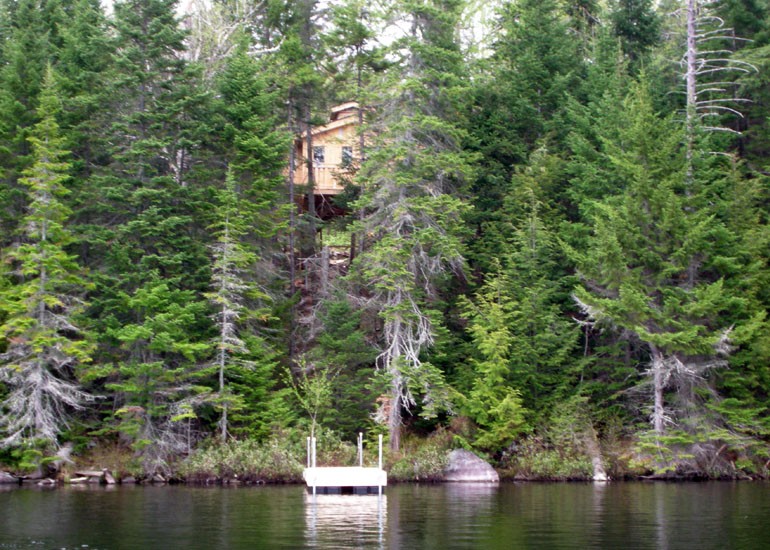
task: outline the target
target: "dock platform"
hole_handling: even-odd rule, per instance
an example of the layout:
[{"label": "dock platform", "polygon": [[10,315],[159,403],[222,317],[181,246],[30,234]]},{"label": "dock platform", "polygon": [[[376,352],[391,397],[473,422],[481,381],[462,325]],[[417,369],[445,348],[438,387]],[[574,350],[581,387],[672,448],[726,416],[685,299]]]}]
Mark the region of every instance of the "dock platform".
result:
[{"label": "dock platform", "polygon": [[304,470],[303,477],[307,485],[308,490],[323,494],[380,494],[383,488],[387,486],[387,473],[382,469],[375,467],[311,467]]},{"label": "dock platform", "polygon": [[379,436],[378,467],[364,467],[363,454],[363,435],[359,434],[358,444],[359,466],[355,467],[318,467],[316,463],[316,437],[308,437],[308,463],[303,472],[303,477],[309,493],[316,494],[375,494],[382,495],[384,489],[387,485],[387,473],[382,467],[382,435]]}]

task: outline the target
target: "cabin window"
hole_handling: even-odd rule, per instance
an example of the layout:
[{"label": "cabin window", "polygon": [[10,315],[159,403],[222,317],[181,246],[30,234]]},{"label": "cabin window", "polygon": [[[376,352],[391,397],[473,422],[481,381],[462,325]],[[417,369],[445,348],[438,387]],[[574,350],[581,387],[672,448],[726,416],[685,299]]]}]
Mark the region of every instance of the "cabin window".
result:
[{"label": "cabin window", "polygon": [[322,146],[313,146],[313,165],[318,166],[323,165],[325,161],[325,148]]},{"label": "cabin window", "polygon": [[345,168],[350,167],[352,163],[353,159],[353,151],[352,147],[348,146],[343,146],[341,156],[341,166]]}]

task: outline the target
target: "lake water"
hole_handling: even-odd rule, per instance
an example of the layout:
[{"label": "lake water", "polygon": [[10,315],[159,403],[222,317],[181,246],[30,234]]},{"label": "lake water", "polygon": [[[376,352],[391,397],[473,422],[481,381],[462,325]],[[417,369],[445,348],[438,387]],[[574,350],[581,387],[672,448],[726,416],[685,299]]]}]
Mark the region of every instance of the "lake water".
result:
[{"label": "lake water", "polygon": [[384,496],[307,495],[303,486],[267,486],[234,488],[148,487],[103,487],[15,488],[0,491],[0,548],[179,549],[277,548],[500,549],[735,549],[770,549],[770,484],[757,482],[721,483],[502,484],[498,486],[451,484],[390,486]]}]

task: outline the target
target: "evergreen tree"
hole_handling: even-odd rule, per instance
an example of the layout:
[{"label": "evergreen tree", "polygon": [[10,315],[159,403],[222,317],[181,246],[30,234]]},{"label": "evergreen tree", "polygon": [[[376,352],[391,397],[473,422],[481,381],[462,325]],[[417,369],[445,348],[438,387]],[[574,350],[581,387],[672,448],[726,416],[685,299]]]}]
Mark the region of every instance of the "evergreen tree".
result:
[{"label": "evergreen tree", "polygon": [[403,409],[415,406],[420,395],[426,415],[434,414],[446,402],[446,390],[442,373],[421,356],[433,343],[439,321],[435,305],[437,282],[451,270],[460,271],[463,263],[462,250],[457,231],[460,217],[466,208],[458,193],[471,176],[471,157],[462,149],[466,136],[460,126],[463,82],[461,53],[455,41],[455,34],[461,3],[453,0],[434,2],[400,2],[393,6],[392,17],[409,26],[409,32],[394,43],[393,52],[401,57],[382,85],[376,124],[382,131],[368,156],[360,180],[365,192],[360,204],[367,211],[362,230],[373,237],[372,246],[357,259],[356,273],[361,279],[383,323],[383,350],[379,362],[387,374],[390,386],[388,424],[391,448],[399,449]]},{"label": "evergreen tree", "polygon": [[108,23],[98,0],[77,0],[73,3],[68,24],[61,29],[62,46],[59,55],[58,70],[61,75],[61,87],[63,95],[62,124],[66,130],[73,152],[73,162],[79,180],[84,180],[91,174],[93,164],[103,163],[106,151],[100,139],[108,116],[111,120],[115,113],[105,110],[105,106],[110,104],[106,88],[109,81],[109,70],[115,45],[108,35]]},{"label": "evergreen tree", "polygon": [[659,43],[661,29],[660,18],[650,0],[618,0],[614,4],[610,17],[614,35],[620,38],[624,54],[631,60],[632,66],[637,66],[645,57],[652,47]]},{"label": "evergreen tree", "polygon": [[526,411],[519,390],[511,384],[510,362],[512,356],[511,343],[514,338],[512,332],[514,325],[514,301],[509,292],[512,284],[501,270],[486,281],[483,288],[476,294],[474,302],[465,301],[465,313],[470,321],[468,329],[471,334],[479,358],[472,361],[474,374],[473,382],[465,404],[468,413],[482,430],[474,443],[481,448],[497,452],[508,446],[516,436],[527,430]]},{"label": "evergreen tree", "polygon": [[232,170],[239,192],[243,193],[245,200],[243,206],[254,217],[252,230],[262,239],[272,239],[280,229],[285,229],[286,208],[279,206],[283,198],[281,191],[284,185],[284,171],[290,139],[288,132],[278,129],[282,122],[276,114],[280,96],[271,86],[269,64],[254,59],[242,46],[228,59],[224,70],[219,76],[218,87],[220,91],[218,109],[222,118],[222,153]]},{"label": "evergreen tree", "polygon": [[128,441],[141,458],[145,472],[168,474],[170,460],[189,451],[193,442],[189,425],[197,416],[196,411],[206,402],[208,389],[198,382],[204,373],[198,368],[210,347],[208,342],[197,341],[208,311],[205,303],[198,299],[193,292],[176,288],[154,272],[145,275],[146,283],[131,294],[121,293],[117,298],[122,309],[133,312],[133,321],[117,324],[114,316],[108,319],[107,335],[118,343],[119,363],[117,381],[109,381],[106,387],[116,393],[117,408],[114,413],[117,429]]},{"label": "evergreen tree", "polygon": [[[293,135],[301,135],[307,155],[305,159],[291,158],[292,167],[301,162],[306,163],[307,186],[304,190],[307,208],[301,224],[292,224],[292,235],[298,228],[300,254],[304,257],[315,255],[315,244],[317,225],[317,218],[315,196],[313,148],[312,126],[314,122],[314,113],[321,94],[323,79],[318,60],[322,51],[319,32],[319,8],[317,0],[284,0],[282,17],[279,28],[282,38],[277,56],[277,61],[285,72],[283,85],[288,99],[288,126]],[[294,181],[289,181],[292,202],[300,197],[303,190],[294,190]],[[291,155],[296,154],[292,146]]]},{"label": "evergreen tree", "polygon": [[576,360],[573,356],[578,338],[578,327],[567,314],[572,308],[568,301],[572,267],[559,249],[555,235],[549,227],[545,204],[551,194],[547,184],[553,173],[552,161],[543,150],[532,154],[531,165],[514,177],[511,193],[508,198],[512,227],[509,249],[503,263],[509,281],[508,294],[511,300],[510,321],[510,355],[508,380],[520,391],[524,406],[533,411],[545,411],[554,400],[564,396],[574,382]]},{"label": "evergreen tree", "polygon": [[[207,294],[213,309],[213,321],[218,333],[215,341],[216,355],[214,364],[217,370],[218,386],[217,404],[221,411],[219,425],[220,435],[223,441],[227,438],[230,428],[227,411],[248,408],[249,421],[264,428],[252,427],[252,433],[264,435],[265,425],[269,425],[270,401],[269,391],[273,384],[274,354],[263,337],[247,334],[251,319],[263,324],[272,317],[268,307],[270,300],[249,275],[257,259],[256,254],[250,251],[248,242],[243,238],[250,233],[251,228],[236,189],[234,177],[229,172],[224,189],[220,193],[219,220],[212,228],[217,240],[213,247],[212,290]],[[249,381],[247,396],[233,393],[231,380],[236,380],[236,388],[243,388],[243,381]]]},{"label": "evergreen tree", "polygon": [[253,254],[248,253],[239,241],[246,232],[245,220],[237,208],[238,196],[235,190],[233,176],[228,172],[225,188],[220,194],[221,211],[218,222],[214,229],[217,241],[214,247],[214,263],[212,271],[212,291],[208,296],[214,309],[214,321],[218,331],[216,346],[216,362],[218,381],[219,401],[222,412],[219,424],[221,440],[226,441],[228,434],[228,410],[233,402],[225,383],[227,369],[246,352],[245,343],[239,335],[239,321],[244,313],[245,307],[243,303],[244,294],[248,291],[248,285],[244,282],[243,272],[246,267],[253,262]]},{"label": "evergreen tree", "polygon": [[[284,185],[283,172],[290,140],[286,132],[278,129],[279,120],[275,113],[280,96],[271,88],[270,79],[273,70],[267,60],[256,60],[242,46],[228,59],[223,72],[218,77],[219,94],[218,111],[222,120],[222,157],[228,162],[230,183],[220,193],[221,200],[219,208],[237,234],[230,233],[231,244],[242,264],[231,268],[240,273],[242,309],[237,325],[244,346],[225,379],[244,405],[232,415],[234,431],[262,437],[268,435],[272,425],[281,425],[281,396],[274,392],[276,362],[280,354],[278,346],[286,341],[284,334],[276,334],[277,310],[285,299],[280,295],[285,285],[285,275],[273,258],[277,238],[286,227],[287,209],[281,203],[284,197],[279,191]],[[214,278],[221,277],[220,268],[215,266]],[[224,247],[220,233],[217,247]],[[220,217],[219,232],[223,222]],[[217,324],[222,329],[221,318]]]},{"label": "evergreen tree", "polygon": [[91,344],[75,322],[87,284],[75,259],[65,248],[74,240],[67,227],[69,209],[64,203],[71,168],[56,119],[60,106],[53,70],[48,66],[37,113],[40,120],[30,132],[31,166],[24,171],[20,182],[27,190],[28,201],[27,213],[21,220],[18,244],[6,251],[9,285],[3,288],[0,303],[4,320],[0,332],[7,345],[0,357],[0,374],[9,391],[4,401],[0,421],[4,434],[2,446],[33,447],[40,443],[56,447],[62,433],[69,425],[73,411],[81,409],[91,398],[77,381],[84,365],[90,361]]},{"label": "evergreen tree", "polygon": [[43,0],[23,0],[17,3],[3,2],[9,16],[0,55],[3,61],[0,71],[0,109],[3,115],[0,125],[0,174],[2,206],[0,210],[0,226],[3,230],[0,246],[9,246],[7,236],[12,234],[15,223],[22,214],[25,193],[22,186],[17,184],[18,179],[31,162],[29,135],[32,127],[39,121],[36,110],[46,66],[55,60],[56,47],[53,41],[55,22],[50,19],[52,11],[58,16],[58,10],[48,8],[58,6],[58,2]]},{"label": "evergreen tree", "polygon": [[698,189],[688,185],[684,133],[673,121],[654,116],[648,90],[641,84],[629,96],[625,106],[632,115],[632,124],[622,130],[623,144],[608,144],[607,160],[616,166],[627,183],[623,194],[597,204],[593,222],[593,235],[587,255],[577,258],[584,285],[576,290],[575,295],[584,312],[592,319],[618,327],[642,343],[649,353],[650,367],[646,377],[652,393],[651,422],[659,445],[670,423],[678,422],[685,428],[689,416],[697,414],[698,384],[709,370],[725,364],[730,326],[725,321],[725,312],[739,301],[729,293],[721,275],[731,262],[724,249],[726,230],[708,208],[712,191],[708,185],[709,175],[701,172]]},{"label": "evergreen tree", "polygon": [[201,133],[208,129],[205,116],[209,95],[199,89],[196,71],[182,59],[184,35],[175,17],[175,2],[168,0],[127,0],[114,4],[118,47],[114,58],[112,78],[109,84],[110,109],[115,113],[109,134],[110,158],[93,176],[90,183],[96,197],[80,215],[91,226],[91,254],[102,259],[91,313],[102,336],[101,353],[117,367],[108,382],[114,391],[120,429],[141,451],[149,471],[163,469],[168,453],[184,449],[179,422],[174,420],[193,414],[189,408],[197,393],[190,379],[208,346],[211,327],[203,294],[210,280],[205,231],[209,218],[207,183],[197,179],[195,150],[201,147]]},{"label": "evergreen tree", "polygon": [[[543,145],[550,148],[560,146],[570,127],[564,119],[567,95],[575,91],[583,69],[579,60],[583,58],[580,42],[573,39],[569,19],[564,12],[564,6],[555,1],[525,0],[506,4],[501,11],[499,36],[495,42],[493,56],[488,60],[479,63],[480,73],[473,78],[474,108],[469,131],[473,137],[471,143],[481,154],[479,176],[471,189],[475,208],[467,220],[475,232],[470,249],[470,260],[483,271],[490,269],[490,259],[504,254],[503,242],[508,215],[503,206],[516,166],[525,164],[530,154]],[[548,198],[549,204],[556,204],[563,199],[559,195]]]},{"label": "evergreen tree", "polygon": [[375,397],[372,386],[373,367],[377,354],[368,340],[363,325],[366,312],[357,309],[347,300],[340,297],[325,300],[318,315],[322,329],[316,339],[314,348],[306,353],[307,362],[315,366],[323,372],[331,373],[331,392],[335,414],[327,416],[325,427],[335,431],[346,440],[354,441],[358,433],[368,426],[372,415]]}]

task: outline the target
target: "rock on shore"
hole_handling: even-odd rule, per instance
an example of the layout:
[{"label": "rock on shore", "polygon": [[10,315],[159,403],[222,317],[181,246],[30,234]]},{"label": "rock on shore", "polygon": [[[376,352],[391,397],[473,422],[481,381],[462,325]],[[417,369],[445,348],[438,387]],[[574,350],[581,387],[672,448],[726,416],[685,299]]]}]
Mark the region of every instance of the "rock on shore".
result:
[{"label": "rock on shore", "polygon": [[462,449],[457,449],[449,452],[449,459],[447,467],[445,471],[444,480],[450,482],[478,482],[495,483],[499,482],[499,476],[492,466],[472,452]]},{"label": "rock on shore", "polygon": [[6,472],[4,472],[0,471],[0,484],[18,484],[20,480],[16,477]]}]

